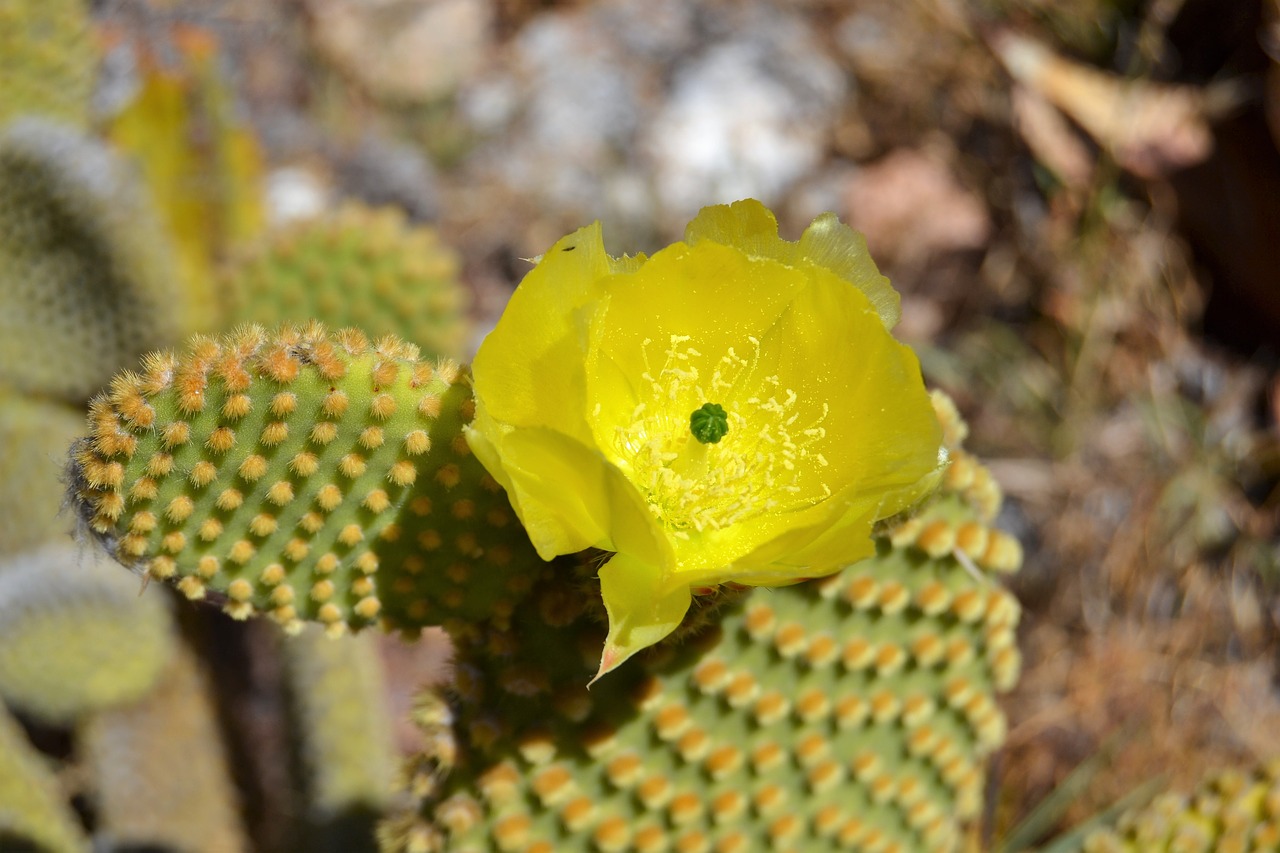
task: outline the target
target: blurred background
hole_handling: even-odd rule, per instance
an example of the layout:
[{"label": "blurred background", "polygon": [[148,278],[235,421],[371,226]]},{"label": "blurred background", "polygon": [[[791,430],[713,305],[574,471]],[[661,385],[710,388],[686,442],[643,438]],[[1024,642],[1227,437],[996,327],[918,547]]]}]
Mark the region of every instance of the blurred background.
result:
[{"label": "blurred background", "polygon": [[[1094,769],[1060,824],[1085,819],[1154,777],[1186,789],[1207,770],[1275,758],[1280,708],[1280,8],[1274,0],[600,0],[212,0],[78,3],[0,0],[0,15],[44,48],[31,52],[51,90],[0,95],[0,124],[49,113],[97,139],[136,176],[176,274],[193,292],[187,328],[211,328],[235,297],[222,287],[224,271],[298,224],[355,203],[400,209],[399,228],[430,226],[465,288],[466,333],[438,348],[472,352],[530,263],[562,234],[600,218],[612,253],[651,251],[676,238],[700,206],[752,196],[773,208],[788,238],[827,209],[865,233],[875,259],[904,297],[899,335],[919,351],[928,382],[953,394],[972,428],[971,448],[989,463],[1008,494],[1002,525],[1022,538],[1027,558],[1012,587],[1023,604],[1024,677],[1005,702],[1010,737],[992,765],[983,837],[999,838],[1081,766]],[[277,658],[269,641],[205,608],[199,615],[210,667],[243,737],[239,784],[257,797],[247,831],[260,850],[289,849],[289,839],[271,835],[270,756]],[[439,644],[379,644],[393,714],[403,714],[416,682],[438,671]],[[31,740],[50,756],[71,751],[60,725],[25,719]],[[0,75],[21,73],[0,19]]]}]

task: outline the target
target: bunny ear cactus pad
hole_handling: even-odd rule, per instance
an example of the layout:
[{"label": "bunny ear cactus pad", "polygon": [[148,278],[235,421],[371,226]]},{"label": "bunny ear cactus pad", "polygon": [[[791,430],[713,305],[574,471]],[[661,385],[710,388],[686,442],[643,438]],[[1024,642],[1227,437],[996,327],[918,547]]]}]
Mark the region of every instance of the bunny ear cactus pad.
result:
[{"label": "bunny ear cactus pad", "polygon": [[145,352],[178,343],[192,320],[191,295],[179,284],[165,236],[132,173],[122,161],[100,143],[73,130],[45,121],[24,117],[0,132],[0,306],[0,380],[28,392],[81,404],[109,381],[112,374]]},{"label": "bunny ear cactus pad", "polygon": [[66,802],[53,770],[27,740],[21,725],[0,705],[0,849],[46,853],[80,853],[92,849],[75,815]]},{"label": "bunny ear cactus pad", "polygon": [[1148,804],[1125,811],[1113,827],[1090,831],[1078,849],[1084,853],[1175,853],[1181,851],[1273,851],[1280,848],[1280,759],[1250,773],[1231,770],[1210,776],[1189,796],[1172,793],[1161,794]]},{"label": "bunny ear cactus pad", "polygon": [[134,700],[151,688],[168,662],[173,641],[173,624],[166,599],[155,590],[139,595],[139,582],[120,570],[101,554],[85,553],[68,541],[0,560],[0,698],[51,725],[64,724],[92,711]]},{"label": "bunny ear cactus pad", "polygon": [[84,410],[65,403],[37,398],[0,390],[0,463],[0,556],[16,553],[42,544],[71,530],[70,518],[59,515],[66,494],[59,475],[65,463],[66,449],[83,432]]},{"label": "bunny ear cactus pad", "polygon": [[369,848],[375,818],[384,812],[392,795],[395,764],[394,725],[385,697],[383,670],[375,635],[368,633],[331,640],[315,625],[295,636],[285,638],[281,648],[288,694],[296,725],[291,728],[304,773],[302,779],[306,797],[306,850],[354,853]]},{"label": "bunny ear cactus pad", "polygon": [[[391,336],[372,342],[354,329],[331,333],[315,323],[270,334],[253,325],[220,339],[197,338],[184,358],[164,353],[148,356],[140,373],[122,373],[89,408],[90,435],[75,448],[70,480],[84,517],[118,560],[176,584],[192,600],[217,591],[235,618],[262,611],[293,631],[306,620],[322,622],[334,633],[375,623],[403,629],[492,614],[519,586],[520,554],[530,549],[498,486],[471,457],[460,432],[472,409],[466,375],[454,362],[421,363],[417,348]],[[487,570],[467,584],[477,565]]]},{"label": "bunny ear cactus pad", "polygon": [[80,125],[86,125],[98,58],[91,29],[88,3],[84,0],[6,0],[0,7],[0,127],[21,115],[40,115]]},{"label": "bunny ear cactus pad", "polygon": [[134,703],[103,711],[88,718],[80,731],[83,759],[92,783],[97,835],[105,850],[170,850],[188,853],[246,853],[252,849],[243,827],[238,796],[218,718],[218,710],[200,659],[182,642],[175,642],[176,652],[153,689]]},{"label": "bunny ear cactus pad", "polygon": [[25,118],[11,125],[0,138],[0,294],[7,308],[0,320],[0,376],[22,389],[82,403],[120,367],[147,350],[177,342],[189,317],[186,294],[177,284],[162,232],[124,163],[97,142],[56,124]]},{"label": "bunny ear cactus pad", "polygon": [[402,213],[394,208],[373,209],[349,202],[334,216],[297,223],[268,238],[257,250],[244,256],[226,272],[225,279],[238,304],[235,312],[239,320],[270,325],[318,318],[329,324],[392,330],[433,355],[460,359],[471,331],[466,316],[468,297],[457,278],[460,261],[430,228],[408,226]]},{"label": "bunny ear cactus pad", "polygon": [[525,853],[663,851],[682,853],[853,850],[906,853],[958,850],[964,821],[975,817],[981,804],[984,758],[1005,739],[1005,720],[993,697],[1014,684],[1020,664],[1014,636],[1020,607],[990,572],[1016,569],[1011,558],[990,566],[934,539],[970,523],[995,536],[965,492],[944,485],[938,503],[925,509],[930,532],[895,545],[895,525],[877,537],[877,555],[821,580],[754,593],[711,629],[682,643],[662,643],[584,691],[603,628],[559,572],[539,583],[506,632],[490,629],[455,635],[457,681],[452,692],[425,695],[416,717],[431,747],[410,766],[406,781],[423,800],[421,813],[385,824],[386,847],[392,850]]}]

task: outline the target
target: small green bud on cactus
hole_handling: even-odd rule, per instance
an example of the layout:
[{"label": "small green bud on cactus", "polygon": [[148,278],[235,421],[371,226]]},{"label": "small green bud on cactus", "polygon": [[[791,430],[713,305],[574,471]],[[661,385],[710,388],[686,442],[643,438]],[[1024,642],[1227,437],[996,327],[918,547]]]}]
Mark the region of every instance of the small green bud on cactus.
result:
[{"label": "small green bud on cactus", "polygon": [[198,338],[185,358],[155,353],[144,362],[142,373],[122,373],[90,407],[90,436],[78,445],[71,471],[72,487],[88,524],[119,560],[177,585],[192,600],[216,591],[237,619],[263,611],[292,631],[308,619],[328,626],[332,634],[377,623],[405,629],[508,612],[528,583],[519,578],[533,553],[501,490],[472,457],[460,431],[473,410],[466,374],[451,360],[433,364],[417,361],[418,349],[390,335],[371,343],[357,330],[330,333],[315,323],[270,334],[253,325],[220,339]]},{"label": "small green bud on cactus", "polygon": [[316,317],[328,324],[388,330],[422,347],[427,355],[463,358],[471,329],[466,315],[468,296],[458,280],[458,257],[429,228],[408,226],[397,208],[371,209],[349,202],[335,216],[291,225],[231,267],[225,278],[236,299],[235,319],[271,326],[283,322],[304,322]]}]

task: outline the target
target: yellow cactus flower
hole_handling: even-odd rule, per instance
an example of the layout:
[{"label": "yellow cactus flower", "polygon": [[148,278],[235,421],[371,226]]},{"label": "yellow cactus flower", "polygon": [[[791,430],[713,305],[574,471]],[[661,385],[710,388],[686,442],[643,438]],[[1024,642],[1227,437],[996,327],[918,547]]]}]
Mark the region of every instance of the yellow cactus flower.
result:
[{"label": "yellow cactus flower", "polygon": [[724,583],[779,585],[830,573],[873,553],[872,525],[917,503],[935,487],[945,462],[941,434],[913,352],[889,334],[899,315],[898,297],[871,260],[862,237],[828,213],[815,220],[797,243],[780,239],[775,218],[762,204],[752,200],[703,209],[687,228],[683,240],[651,256],[613,258],[605,253],[598,222],[560,240],[524,279],[473,363],[476,415],[467,437],[477,457],[504,487],[543,559],[595,547],[614,553],[598,573],[610,625],[599,674],[669,634],[685,616],[693,589]]}]

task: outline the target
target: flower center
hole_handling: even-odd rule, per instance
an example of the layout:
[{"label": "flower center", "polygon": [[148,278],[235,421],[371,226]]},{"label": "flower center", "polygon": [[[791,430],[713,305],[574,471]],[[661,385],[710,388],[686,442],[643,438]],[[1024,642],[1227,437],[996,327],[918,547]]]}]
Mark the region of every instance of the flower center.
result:
[{"label": "flower center", "polygon": [[775,375],[761,375],[761,340],[748,336],[749,358],[730,347],[705,377],[697,365],[703,355],[688,344],[691,337],[672,335],[660,368],[655,370],[649,356],[653,340],[643,341],[645,371],[641,376],[640,399],[627,424],[615,427],[614,460],[645,497],[651,511],[678,538],[689,538],[691,533],[718,530],[766,512],[790,510],[817,502],[832,494],[827,484],[802,475],[829,464],[819,449],[827,433],[822,425],[830,408],[823,402],[820,415],[805,425],[798,396]]},{"label": "flower center", "polygon": [[721,405],[713,403],[705,403],[690,415],[690,432],[700,444],[716,444],[728,433],[728,421],[727,414]]}]

